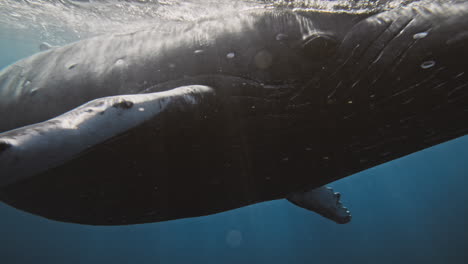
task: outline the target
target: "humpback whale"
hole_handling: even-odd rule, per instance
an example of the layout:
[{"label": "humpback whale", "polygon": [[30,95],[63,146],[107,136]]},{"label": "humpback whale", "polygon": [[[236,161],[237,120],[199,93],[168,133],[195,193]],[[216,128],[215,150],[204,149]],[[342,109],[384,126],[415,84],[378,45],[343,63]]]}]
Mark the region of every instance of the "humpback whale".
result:
[{"label": "humpback whale", "polygon": [[468,130],[468,14],[468,3],[440,4],[425,2],[370,14],[329,13],[314,11],[260,10],[242,12],[236,16],[206,20],[180,28],[155,28],[127,34],[103,35],[41,52],[7,67],[0,74],[0,200],[14,207],[54,220],[93,225],[121,225],[154,222],[213,214],[264,201],[285,198],[299,206],[316,212],[338,223],[350,222],[351,214],[340,202],[340,194],[326,187],[328,183],[403,156],[464,135]]}]

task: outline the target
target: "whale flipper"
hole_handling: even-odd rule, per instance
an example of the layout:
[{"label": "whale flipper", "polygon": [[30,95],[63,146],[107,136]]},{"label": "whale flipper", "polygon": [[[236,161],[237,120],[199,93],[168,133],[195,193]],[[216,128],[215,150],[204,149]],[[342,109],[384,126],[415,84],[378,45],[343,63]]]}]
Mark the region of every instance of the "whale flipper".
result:
[{"label": "whale flipper", "polygon": [[177,87],[167,91],[150,93],[113,96],[96,99],[49,120],[5,132],[0,134],[0,154],[2,158],[0,162],[0,187],[31,177],[72,160],[88,150],[105,142],[113,139],[138,127],[149,120],[162,121],[170,111],[192,111],[199,105],[213,97],[214,92],[211,87],[199,85]]},{"label": "whale flipper", "polygon": [[323,216],[340,224],[348,223],[351,219],[351,215],[348,209],[341,204],[340,199],[340,193],[334,193],[332,188],[324,186],[318,188],[307,191],[303,191],[297,192],[290,194],[287,198],[289,201],[300,207],[310,210],[319,214]]}]

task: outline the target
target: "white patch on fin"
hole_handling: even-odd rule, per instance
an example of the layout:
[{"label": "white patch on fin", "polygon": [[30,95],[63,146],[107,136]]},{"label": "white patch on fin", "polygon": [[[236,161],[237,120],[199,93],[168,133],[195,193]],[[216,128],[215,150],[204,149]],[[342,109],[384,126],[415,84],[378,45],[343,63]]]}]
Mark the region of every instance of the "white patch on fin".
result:
[{"label": "white patch on fin", "polygon": [[324,186],[318,188],[307,191],[303,191],[292,193],[286,198],[291,202],[300,207],[310,210],[319,214],[340,224],[348,223],[351,219],[351,215],[348,209],[341,204],[340,199],[340,193],[334,193],[332,188]]}]

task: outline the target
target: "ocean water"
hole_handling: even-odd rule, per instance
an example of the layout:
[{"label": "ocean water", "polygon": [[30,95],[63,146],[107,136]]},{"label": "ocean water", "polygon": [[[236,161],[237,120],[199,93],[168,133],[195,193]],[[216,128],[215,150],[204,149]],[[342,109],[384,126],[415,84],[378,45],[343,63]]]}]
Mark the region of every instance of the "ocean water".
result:
[{"label": "ocean water", "polygon": [[[273,201],[254,205],[210,216],[147,224],[127,226],[100,227],[63,223],[49,220],[21,211],[0,203],[0,264],[46,263],[50,264],[61,263],[217,263],[338,263],[468,263],[468,137],[465,136],[359,173],[330,184],[334,189],[342,194],[343,203],[350,209],[354,219],[348,224],[340,225],[296,206],[284,200]],[[0,32],[0,68],[36,52],[42,39],[33,34],[15,35],[3,28]],[[67,37],[62,37],[57,42],[63,41]]]}]

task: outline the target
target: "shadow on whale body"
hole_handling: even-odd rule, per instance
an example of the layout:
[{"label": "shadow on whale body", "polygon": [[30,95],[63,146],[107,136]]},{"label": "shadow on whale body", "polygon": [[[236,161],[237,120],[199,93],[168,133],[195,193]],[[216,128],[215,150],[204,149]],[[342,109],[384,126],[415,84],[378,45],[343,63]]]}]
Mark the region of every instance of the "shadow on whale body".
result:
[{"label": "shadow on whale body", "polygon": [[286,198],[297,205],[316,212],[339,223],[350,222],[350,213],[339,202],[340,194],[321,186],[363,170],[466,134],[468,127],[468,79],[465,73],[468,69],[468,4],[440,5],[427,1],[427,5],[398,8],[372,15],[362,15],[262,10],[241,14],[235,17],[200,22],[194,26],[163,35],[151,30],[126,34],[101,36],[48,50],[14,64],[0,74],[0,112],[15,111],[16,116],[2,115],[0,142],[0,199],[17,208],[55,220],[96,225],[118,225],[153,222],[212,214],[267,200]]}]

